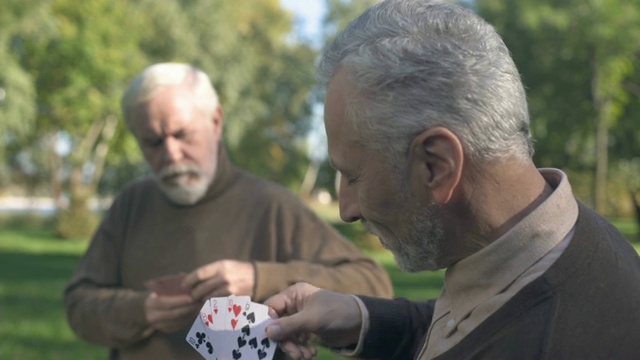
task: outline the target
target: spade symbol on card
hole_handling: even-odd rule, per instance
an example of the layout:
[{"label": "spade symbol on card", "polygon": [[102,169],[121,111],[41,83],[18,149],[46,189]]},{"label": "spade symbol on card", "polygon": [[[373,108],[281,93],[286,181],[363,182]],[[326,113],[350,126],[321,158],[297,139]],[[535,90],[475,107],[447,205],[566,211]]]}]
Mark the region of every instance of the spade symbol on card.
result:
[{"label": "spade symbol on card", "polygon": [[262,350],[263,349],[258,349],[257,353],[258,357],[260,360],[265,358],[267,356],[267,352]]},{"label": "spade symbol on card", "polygon": [[250,334],[250,327],[249,325],[245,325],[242,329],[241,331],[244,335],[249,336]]},{"label": "spade symbol on card", "polygon": [[270,342],[269,338],[265,338],[261,341],[261,345],[267,348],[271,347],[270,346]]},{"label": "spade symbol on card", "polygon": [[255,313],[251,312],[253,313],[251,313],[246,316],[247,320],[251,323],[255,323]]},{"label": "spade symbol on card", "polygon": [[256,349],[258,345],[257,340],[257,338],[255,337],[249,340],[249,344],[252,349]]},{"label": "spade symbol on card", "polygon": [[247,341],[242,337],[238,337],[237,339],[238,347],[241,348],[247,344]]},{"label": "spade symbol on card", "polygon": [[232,358],[236,360],[241,358],[242,357],[242,353],[237,350],[234,349],[232,352]]}]

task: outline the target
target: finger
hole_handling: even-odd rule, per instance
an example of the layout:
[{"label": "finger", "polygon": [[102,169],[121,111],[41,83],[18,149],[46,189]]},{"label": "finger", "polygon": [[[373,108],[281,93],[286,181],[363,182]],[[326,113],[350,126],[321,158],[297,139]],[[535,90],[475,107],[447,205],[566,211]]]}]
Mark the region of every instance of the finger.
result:
[{"label": "finger", "polygon": [[202,281],[217,275],[219,271],[219,262],[213,262],[198,268],[186,276],[183,280],[182,285],[187,288],[192,288]]},{"label": "finger", "polygon": [[198,305],[191,304],[168,309],[158,310],[150,312],[148,317],[149,322],[153,324],[157,324],[165,322],[173,322],[178,321],[183,322],[192,319],[194,319],[199,309]]},{"label": "finger", "polygon": [[301,310],[304,299],[313,293],[313,289],[318,289],[306,283],[298,283],[291,286],[279,293],[271,297],[264,302],[264,304],[271,308],[281,316],[283,315],[295,313]]},{"label": "finger", "polygon": [[266,329],[266,333],[269,338],[276,341],[289,340],[297,340],[301,334],[313,331],[313,325],[311,325],[314,319],[308,319],[305,313],[303,312],[274,320]]},{"label": "finger", "polygon": [[195,299],[197,299],[201,301],[212,297],[221,296],[226,296],[230,294],[223,279],[219,277],[214,277],[202,282],[201,282],[196,286],[192,289],[191,296]]},{"label": "finger", "polygon": [[313,347],[302,344],[295,343],[295,342],[286,341],[279,343],[279,346],[283,352],[284,352],[291,358],[295,360],[302,359],[312,359],[317,354],[317,350]]},{"label": "finger", "polygon": [[173,296],[165,295],[158,295],[153,292],[148,300],[150,305],[152,308],[165,310],[166,309],[171,309],[177,307],[185,306],[194,304],[194,301],[192,297],[188,295],[177,295]]}]

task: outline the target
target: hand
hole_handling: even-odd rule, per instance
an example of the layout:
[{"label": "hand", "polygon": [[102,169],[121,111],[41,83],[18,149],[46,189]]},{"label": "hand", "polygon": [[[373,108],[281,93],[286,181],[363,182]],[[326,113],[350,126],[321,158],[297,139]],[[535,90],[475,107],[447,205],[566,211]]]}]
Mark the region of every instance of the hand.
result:
[{"label": "hand", "polygon": [[191,289],[191,294],[194,299],[202,302],[211,297],[234,295],[248,295],[252,297],[255,280],[255,270],[253,264],[247,262],[243,262],[232,260],[221,260],[202,266],[186,276],[182,283],[184,287]]},{"label": "hand", "polygon": [[320,289],[305,283],[299,283],[268,299],[265,304],[276,312],[279,318],[267,327],[267,336],[273,340],[280,341],[280,346],[292,359],[312,359],[316,353],[316,348],[306,342],[310,335],[317,335],[324,345],[332,347],[342,347],[357,344],[362,324],[361,312],[356,300],[351,296]]},{"label": "hand", "polygon": [[184,328],[194,321],[201,306],[192,300],[190,296],[186,295],[170,296],[161,296],[152,292],[145,301],[144,306],[146,320],[153,328],[166,333],[174,332]]}]

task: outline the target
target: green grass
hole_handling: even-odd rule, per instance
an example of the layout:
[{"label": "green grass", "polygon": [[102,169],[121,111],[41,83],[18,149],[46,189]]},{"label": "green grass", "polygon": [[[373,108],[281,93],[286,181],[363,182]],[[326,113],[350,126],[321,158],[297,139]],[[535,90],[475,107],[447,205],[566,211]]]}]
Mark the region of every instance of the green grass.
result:
[{"label": "green grass", "polygon": [[[25,359],[107,359],[107,351],[103,348],[85,343],[76,338],[67,325],[62,304],[62,291],[73,271],[81,254],[85,251],[87,243],[79,241],[65,241],[56,239],[46,225],[34,224],[9,225],[5,223],[0,229],[0,340],[0,359]],[[417,300],[429,299],[437,296],[442,285],[442,272],[409,274],[400,271],[395,264],[392,255],[387,252],[372,252],[371,255],[387,269],[393,282],[396,295]],[[637,230],[633,221],[615,220],[615,224],[620,227],[629,238],[633,238]],[[326,360],[337,357],[323,349],[317,359]],[[633,247],[640,253],[640,243],[636,242]]]}]

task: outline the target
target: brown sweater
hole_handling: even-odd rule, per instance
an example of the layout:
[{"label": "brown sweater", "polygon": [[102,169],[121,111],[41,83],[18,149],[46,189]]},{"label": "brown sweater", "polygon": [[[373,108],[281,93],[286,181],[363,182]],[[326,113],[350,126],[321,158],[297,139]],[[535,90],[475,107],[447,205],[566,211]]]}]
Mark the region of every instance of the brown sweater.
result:
[{"label": "brown sweater", "polygon": [[75,333],[83,339],[112,348],[121,359],[199,359],[200,355],[184,341],[188,327],[171,335],[151,330],[145,320],[143,304],[148,293],[143,284],[146,280],[163,275],[192,271],[198,267],[220,259],[233,259],[253,262],[256,269],[256,283],[252,300],[259,302],[292,284],[302,281],[337,291],[390,298],[392,290],[388,276],[381,267],[346,240],[332,227],[321,220],[295,196],[282,187],[252,176],[235,168],[228,160],[225,152],[221,151],[216,178],[207,195],[194,206],[175,206],[167,200],[152,179],[145,178],[131,184],[115,199],[66,289],[64,301],[69,322]]}]

